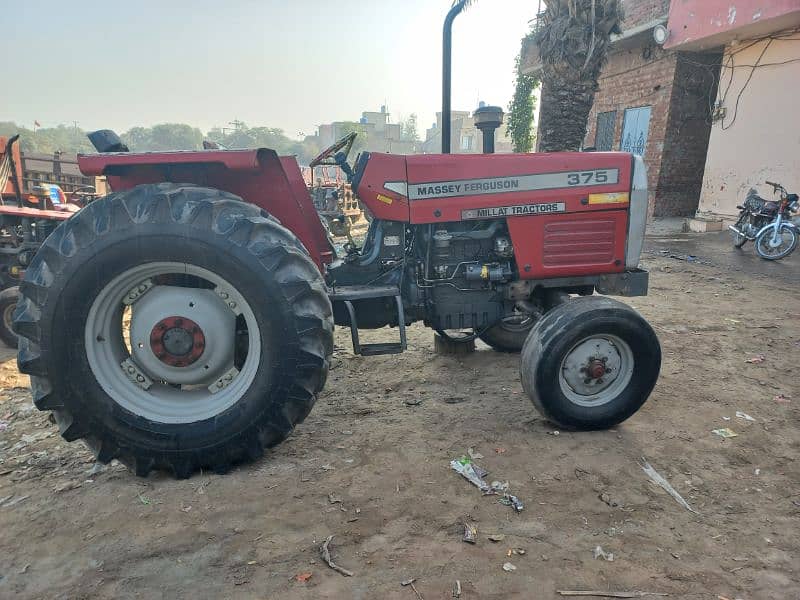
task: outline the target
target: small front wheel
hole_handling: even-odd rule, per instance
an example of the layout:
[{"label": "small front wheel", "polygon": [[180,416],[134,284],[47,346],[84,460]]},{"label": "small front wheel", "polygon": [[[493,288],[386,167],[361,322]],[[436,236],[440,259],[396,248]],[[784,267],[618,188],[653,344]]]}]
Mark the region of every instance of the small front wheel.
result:
[{"label": "small front wheel", "polygon": [[635,413],[645,402],[655,385],[660,371],[661,353],[659,340],[647,321],[627,305],[607,297],[591,296],[570,300],[552,310],[537,322],[527,339],[521,353],[521,375],[523,387],[538,410],[545,416],[563,427],[584,430],[604,429],[620,423]]},{"label": "small front wheel", "polygon": [[778,260],[784,258],[793,252],[798,243],[798,235],[797,230],[793,227],[782,227],[780,231],[776,235],[773,227],[763,232],[755,239],[755,248],[758,255],[767,260]]}]

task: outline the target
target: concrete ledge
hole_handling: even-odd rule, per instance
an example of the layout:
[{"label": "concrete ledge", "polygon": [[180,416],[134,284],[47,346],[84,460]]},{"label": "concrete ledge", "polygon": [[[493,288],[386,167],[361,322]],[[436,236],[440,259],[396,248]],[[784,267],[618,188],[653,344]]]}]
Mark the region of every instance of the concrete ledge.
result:
[{"label": "concrete ledge", "polygon": [[700,233],[722,231],[724,228],[724,223],[723,219],[703,218],[698,218],[696,217],[687,219],[688,229],[693,232]]}]

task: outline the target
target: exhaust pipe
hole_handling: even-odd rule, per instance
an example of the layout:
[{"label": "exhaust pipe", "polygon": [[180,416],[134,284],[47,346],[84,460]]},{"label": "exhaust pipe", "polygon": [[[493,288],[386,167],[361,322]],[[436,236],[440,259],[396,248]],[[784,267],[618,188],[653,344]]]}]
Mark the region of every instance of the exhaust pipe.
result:
[{"label": "exhaust pipe", "polygon": [[441,150],[442,154],[449,154],[451,150],[451,68],[452,42],[452,25],[455,18],[464,9],[467,0],[461,0],[454,5],[447,14],[444,21],[443,32],[443,56],[442,79],[442,135]]}]

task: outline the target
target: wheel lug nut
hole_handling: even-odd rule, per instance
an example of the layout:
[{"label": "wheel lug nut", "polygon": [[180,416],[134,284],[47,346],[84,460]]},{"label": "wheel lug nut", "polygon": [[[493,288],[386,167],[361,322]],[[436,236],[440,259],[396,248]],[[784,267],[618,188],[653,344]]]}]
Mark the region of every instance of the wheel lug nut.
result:
[{"label": "wheel lug nut", "polygon": [[143,376],[141,375],[136,375],[136,378],[137,382],[143,383],[145,381]]},{"label": "wheel lug nut", "polygon": [[606,368],[605,371],[607,373],[611,373],[612,371],[612,369],[610,368]]}]

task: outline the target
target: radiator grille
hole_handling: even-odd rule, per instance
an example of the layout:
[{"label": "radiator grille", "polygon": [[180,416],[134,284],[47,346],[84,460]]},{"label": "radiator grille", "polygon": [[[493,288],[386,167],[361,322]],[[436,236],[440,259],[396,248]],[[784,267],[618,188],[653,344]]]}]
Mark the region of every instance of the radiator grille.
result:
[{"label": "radiator grille", "polygon": [[574,220],[554,222],[546,224],[544,228],[543,249],[543,265],[548,266],[591,265],[610,264],[614,259],[615,221],[611,219],[601,219],[597,218],[589,219],[584,218]]}]

